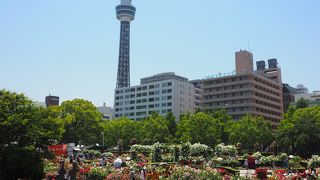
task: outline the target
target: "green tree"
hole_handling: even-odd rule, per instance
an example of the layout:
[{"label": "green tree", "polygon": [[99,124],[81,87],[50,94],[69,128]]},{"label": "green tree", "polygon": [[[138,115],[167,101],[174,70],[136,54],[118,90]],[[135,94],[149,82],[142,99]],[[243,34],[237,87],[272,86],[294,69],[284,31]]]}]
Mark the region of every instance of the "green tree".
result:
[{"label": "green tree", "polygon": [[101,142],[102,138],[101,133],[103,130],[101,123],[103,122],[102,115],[98,112],[96,107],[90,102],[86,100],[80,99],[76,99],[69,101],[65,101],[60,105],[61,117],[65,123],[65,132],[63,136],[62,143],[77,143],[81,140],[83,144],[93,144]]},{"label": "green tree", "polygon": [[47,150],[46,146],[58,141],[59,141],[64,130],[63,125],[63,121],[55,116],[50,116],[51,113],[55,114],[52,109],[45,109],[35,106],[35,104],[24,95],[11,92],[4,90],[0,90],[0,167],[0,177],[4,179],[16,179],[21,178],[42,179],[43,166],[41,158],[44,156]]},{"label": "green tree", "polygon": [[170,113],[167,113],[166,117],[165,117],[167,124],[169,132],[173,139],[175,136],[177,126],[176,119],[172,112],[168,112]]},{"label": "green tree", "polygon": [[166,119],[158,114],[157,113],[153,113],[153,114],[145,119],[145,120],[138,122],[138,126],[140,134],[140,140],[144,140],[148,139],[150,143],[155,144],[153,143],[159,142],[161,143],[168,142],[169,139],[167,138],[170,138],[169,133],[168,125]]},{"label": "green tree", "polygon": [[297,101],[296,105],[296,109],[298,109],[305,108],[309,106],[309,104],[308,100],[304,99],[305,98],[301,98]]},{"label": "green tree", "polygon": [[291,115],[286,114],[285,117],[286,117],[280,124],[277,130],[277,140],[280,146],[287,151],[291,153],[290,149],[291,150],[297,153],[302,156],[306,156],[310,155],[314,153],[320,152],[320,107],[309,107],[301,109],[297,109],[297,110],[291,113]]},{"label": "green tree", "polygon": [[218,120],[220,124],[220,125],[221,141],[225,143],[228,143],[229,141],[229,133],[227,132],[227,128],[231,126],[234,122],[232,118],[232,116],[228,115],[225,110],[218,110],[211,113],[212,117]]},{"label": "green tree", "polygon": [[179,140],[183,142],[200,143],[204,144],[211,145],[211,146],[221,142],[221,126],[220,122],[209,114],[201,112],[191,115],[181,116],[181,118],[177,128],[177,135],[176,135]]},{"label": "green tree", "polygon": [[230,142],[233,144],[240,143],[246,148],[251,150],[253,149],[255,144],[258,143],[261,145],[265,146],[269,145],[272,141],[273,140],[272,129],[271,125],[269,121],[267,121],[261,117],[248,115],[243,117],[238,121],[234,122],[228,129]]},{"label": "green tree", "polygon": [[116,146],[119,139],[123,139],[123,144],[125,149],[128,149],[130,144],[131,139],[133,138],[137,139],[139,136],[138,127],[137,129],[138,122],[131,120],[127,118],[119,118],[121,119],[116,119],[108,121],[105,122],[103,126],[104,126],[104,130],[106,145],[110,147],[114,147]]}]

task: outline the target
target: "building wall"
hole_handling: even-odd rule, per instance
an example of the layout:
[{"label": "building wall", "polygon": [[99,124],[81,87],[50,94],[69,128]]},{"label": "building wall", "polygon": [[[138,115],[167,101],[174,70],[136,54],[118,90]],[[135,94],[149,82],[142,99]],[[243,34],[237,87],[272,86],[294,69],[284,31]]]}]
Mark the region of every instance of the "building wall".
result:
[{"label": "building wall", "polygon": [[171,112],[179,119],[180,114],[189,112],[192,113],[194,112],[195,103],[195,91],[194,86],[187,81],[180,81],[176,79],[168,79],[154,82],[150,81],[146,83],[136,86],[124,88],[120,88],[115,90],[115,97],[114,114],[115,118],[126,116],[131,119],[138,120],[143,119],[154,112],[156,112],[161,115],[165,115],[169,112]]},{"label": "building wall", "polygon": [[235,53],[236,74],[239,74],[251,72],[253,71],[253,54],[245,50],[241,50]]},{"label": "building wall", "polygon": [[268,120],[275,126],[277,125],[282,118],[283,110],[282,84],[275,82],[260,74],[253,72],[246,74],[201,80],[201,84],[203,91],[203,101],[202,105],[204,110],[226,109],[227,113],[232,116],[236,120],[247,114],[263,116]]},{"label": "building wall", "polygon": [[287,84],[283,84],[283,108],[285,113],[286,113],[290,105],[295,102],[295,94],[297,94],[297,89],[294,88]]},{"label": "building wall", "polygon": [[104,119],[108,119],[106,120],[112,119],[113,115],[113,109],[110,107],[106,106],[105,102],[103,105],[104,106],[98,107],[97,106],[97,110],[102,114],[103,118]]}]

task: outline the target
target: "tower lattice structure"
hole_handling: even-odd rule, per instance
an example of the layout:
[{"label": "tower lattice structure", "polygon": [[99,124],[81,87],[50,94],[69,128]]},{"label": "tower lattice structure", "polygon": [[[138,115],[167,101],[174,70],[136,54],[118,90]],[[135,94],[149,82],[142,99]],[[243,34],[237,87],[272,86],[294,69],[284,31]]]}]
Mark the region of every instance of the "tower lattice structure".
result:
[{"label": "tower lattice structure", "polygon": [[121,0],[121,4],[117,6],[116,5],[116,9],[117,19],[121,22],[120,35],[119,56],[118,62],[117,81],[116,88],[129,87],[130,85],[130,22],[134,20],[135,16],[136,9],[135,7],[131,5],[131,0]]}]

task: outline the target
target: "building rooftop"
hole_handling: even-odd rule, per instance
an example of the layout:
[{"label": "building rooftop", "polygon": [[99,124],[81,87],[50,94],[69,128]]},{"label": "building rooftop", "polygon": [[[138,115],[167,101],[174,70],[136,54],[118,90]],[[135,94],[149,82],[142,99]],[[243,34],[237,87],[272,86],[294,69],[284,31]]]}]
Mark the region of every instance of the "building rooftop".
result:
[{"label": "building rooftop", "polygon": [[181,76],[175,75],[175,73],[173,72],[169,72],[165,73],[162,73],[151,76],[150,77],[142,78],[140,82],[141,84],[145,84],[159,81],[169,80],[173,79],[181,81],[183,81],[187,82],[188,80],[188,79]]}]

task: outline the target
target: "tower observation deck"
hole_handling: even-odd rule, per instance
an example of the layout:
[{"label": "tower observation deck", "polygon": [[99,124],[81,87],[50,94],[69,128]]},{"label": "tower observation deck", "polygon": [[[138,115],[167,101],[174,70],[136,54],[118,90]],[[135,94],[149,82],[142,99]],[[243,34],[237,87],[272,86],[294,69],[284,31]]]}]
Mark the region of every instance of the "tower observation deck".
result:
[{"label": "tower observation deck", "polygon": [[118,62],[117,81],[116,88],[129,87],[130,85],[130,22],[134,20],[135,16],[136,9],[135,7],[131,5],[131,0],[121,0],[121,4],[117,6],[116,7],[116,11],[117,19],[121,22],[120,35],[119,56]]}]

